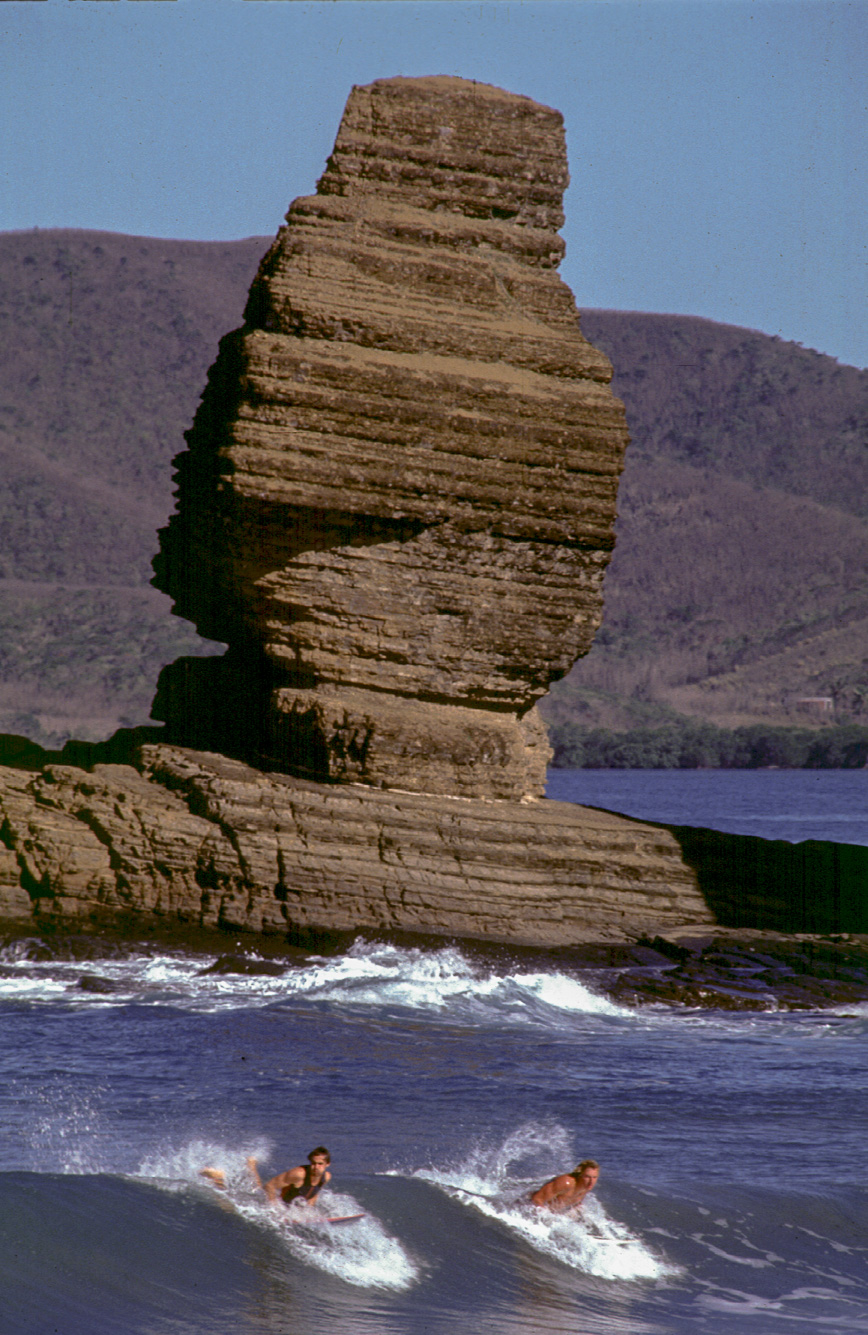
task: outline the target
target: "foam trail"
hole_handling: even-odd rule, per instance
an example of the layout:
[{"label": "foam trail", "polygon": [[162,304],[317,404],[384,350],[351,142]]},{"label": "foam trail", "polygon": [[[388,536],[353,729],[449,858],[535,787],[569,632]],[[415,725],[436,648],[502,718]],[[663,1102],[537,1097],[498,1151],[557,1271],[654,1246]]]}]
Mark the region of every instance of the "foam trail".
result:
[{"label": "foam trail", "polygon": [[[367,1288],[407,1290],[418,1277],[417,1267],[399,1240],[391,1236],[377,1218],[370,1215],[346,1225],[332,1226],[323,1218],[317,1219],[312,1210],[300,1219],[275,1218],[271,1209],[266,1226],[278,1229],[283,1245],[296,1259],[354,1285]],[[351,1195],[323,1192],[321,1209],[335,1215],[355,1214],[363,1209]]]},{"label": "foam trail", "polygon": [[658,1279],[674,1273],[623,1225],[609,1218],[598,1198],[587,1197],[578,1216],[557,1215],[531,1206],[527,1199],[531,1184],[509,1172],[512,1167],[530,1158],[557,1156],[563,1162],[574,1162],[565,1132],[561,1128],[530,1123],[518,1129],[499,1146],[474,1148],[464,1161],[443,1167],[418,1170],[412,1175],[440,1187],[454,1198],[508,1228],[537,1250],[570,1267],[602,1279],[627,1281]]},{"label": "foam trail", "polygon": [[[389,1234],[377,1218],[369,1214],[347,1225],[333,1226],[326,1217],[364,1213],[364,1207],[350,1195],[324,1188],[314,1209],[293,1209],[268,1202],[255,1184],[246,1162],[248,1155],[261,1160],[268,1158],[271,1146],[264,1141],[243,1150],[205,1141],[191,1141],[179,1148],[164,1151],[144,1161],[137,1174],[165,1190],[180,1191],[195,1188],[209,1194],[224,1208],[231,1207],[256,1228],[265,1229],[294,1259],[359,1287],[402,1291],[410,1287],[418,1277],[418,1269],[400,1241]],[[225,1189],[218,1188],[200,1174],[205,1166],[219,1167],[225,1175]]]}]

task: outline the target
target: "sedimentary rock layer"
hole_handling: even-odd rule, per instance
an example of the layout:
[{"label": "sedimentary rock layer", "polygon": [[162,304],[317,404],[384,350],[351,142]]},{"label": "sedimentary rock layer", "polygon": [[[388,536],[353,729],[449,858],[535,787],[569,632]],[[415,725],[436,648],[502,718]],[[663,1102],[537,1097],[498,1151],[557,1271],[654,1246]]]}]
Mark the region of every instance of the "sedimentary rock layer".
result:
[{"label": "sedimentary rock layer", "polygon": [[[563,254],[561,199],[568,177],[561,116],[529,100],[463,79],[388,79],[353,91],[316,197],[296,199],[253,284],[242,329],[224,340],[179,468],[179,511],[164,532],[156,582],[205,636],[229,642],[232,681],[239,661],[264,657],[268,704],[258,729],[269,764],[309,777],[470,796],[542,794],[548,751],[532,705],[590,646],[601,615],[603,574],[612,548],[616,490],[627,437],[622,406],[609,390],[610,364],[582,337],[573,296],[554,271]],[[163,684],[164,716],[177,726],[182,697],[194,714],[200,706],[170,681]]]},{"label": "sedimentary rock layer", "polygon": [[326,786],[279,774],[267,775],[226,757],[163,746],[144,747],[141,766],[97,765],[92,772],[55,764],[38,773],[0,768],[0,918],[75,925],[123,921],[127,926],[177,923],[288,935],[319,929],[413,931],[546,946],[632,938],[687,922],[710,923],[714,920],[670,832],[612,815],[555,802],[521,804],[386,792],[362,785]]},{"label": "sedimentary rock layer", "polygon": [[[283,774],[267,774],[227,757],[162,745],[145,745],[134,764],[96,764],[91,772],[68,764],[49,764],[39,773],[0,766],[0,921],[76,930],[93,925],[132,931],[179,925],[263,933],[296,941],[335,931],[415,932],[548,947],[688,934],[710,949],[725,928],[794,933],[864,933],[868,943],[868,848],[817,842],[798,845],[698,829],[656,826],[572,804],[461,799],[375,789],[365,785],[321,785]],[[705,986],[708,960],[692,982]]]}]

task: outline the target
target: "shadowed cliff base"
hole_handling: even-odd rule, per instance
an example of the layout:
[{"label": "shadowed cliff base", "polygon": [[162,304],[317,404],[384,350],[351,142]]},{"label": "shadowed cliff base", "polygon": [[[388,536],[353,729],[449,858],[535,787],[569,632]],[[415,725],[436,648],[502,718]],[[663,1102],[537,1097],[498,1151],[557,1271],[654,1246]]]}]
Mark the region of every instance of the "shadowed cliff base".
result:
[{"label": "shadowed cliff base", "polygon": [[165,739],[165,730],[160,726],[118,729],[110,738],[98,742],[70,739],[59,749],[46,748],[19,734],[0,734],[0,767],[37,773],[52,764],[62,764],[90,771],[97,764],[137,765],[142,745],[159,742]]},{"label": "shadowed cliff base", "polygon": [[679,842],[686,863],[695,871],[698,887],[719,925],[797,933],[868,933],[868,847],[810,840],[796,844],[693,827],[668,827]]}]

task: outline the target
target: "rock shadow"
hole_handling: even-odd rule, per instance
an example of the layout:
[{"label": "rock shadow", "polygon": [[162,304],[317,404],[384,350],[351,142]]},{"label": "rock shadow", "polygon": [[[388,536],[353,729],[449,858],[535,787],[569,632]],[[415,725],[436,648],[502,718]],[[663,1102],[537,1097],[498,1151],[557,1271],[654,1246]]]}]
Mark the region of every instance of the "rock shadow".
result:
[{"label": "rock shadow", "polygon": [[721,926],[819,934],[868,932],[868,847],[811,840],[795,844],[687,826],[668,826],[680,845],[685,862],[695,871],[700,889]]}]

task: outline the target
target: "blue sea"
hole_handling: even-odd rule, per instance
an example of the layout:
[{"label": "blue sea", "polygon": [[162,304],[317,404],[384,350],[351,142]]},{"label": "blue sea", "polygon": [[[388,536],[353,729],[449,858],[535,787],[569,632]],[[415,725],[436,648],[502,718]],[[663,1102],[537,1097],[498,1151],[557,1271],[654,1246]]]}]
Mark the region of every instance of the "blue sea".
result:
[{"label": "blue sea", "polygon": [[[513,1335],[560,1331],[576,1335],[800,1335],[805,1331],[868,1332],[867,1005],[822,1012],[717,1013],[657,1005],[631,1010],[605,999],[597,975],[563,960],[449,943],[423,950],[367,937],[339,953],[317,956],[233,936],[200,950],[93,941],[6,940],[0,950],[0,1324],[3,1335]],[[863,775],[811,774],[814,812],[790,772],[720,774],[601,774],[553,772],[551,792],[590,783],[583,800],[606,806],[676,823],[754,820],[750,833],[835,827],[853,838],[849,804]],[[255,1155],[265,1175],[296,1165],[319,1143],[331,1150],[333,1178],[316,1212],[270,1207],[249,1179],[244,1157]],[[525,1203],[528,1190],[587,1156],[601,1162],[600,1184],[576,1219],[543,1215]],[[206,1164],[224,1168],[228,1188],[221,1192],[199,1174]],[[605,784],[634,778],[634,797]],[[325,1217],[360,1213],[361,1220],[331,1225]]]},{"label": "blue sea", "polygon": [[550,769],[546,793],[549,798],[600,807],[652,822],[693,825],[796,843],[811,839],[868,846],[868,769],[826,770],[677,770],[580,770]]}]

